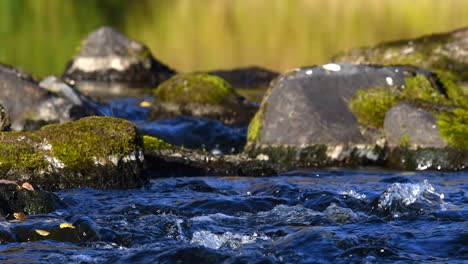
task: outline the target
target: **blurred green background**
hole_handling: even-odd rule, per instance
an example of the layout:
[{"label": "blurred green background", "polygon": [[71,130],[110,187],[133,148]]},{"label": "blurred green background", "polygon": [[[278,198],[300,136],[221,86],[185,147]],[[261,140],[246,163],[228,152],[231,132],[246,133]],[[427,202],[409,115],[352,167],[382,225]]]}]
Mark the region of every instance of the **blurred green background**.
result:
[{"label": "blurred green background", "polygon": [[340,51],[354,47],[371,45],[383,41],[415,37],[434,32],[448,31],[468,25],[468,0],[182,0],[0,0],[0,62],[14,65],[40,76],[61,73],[83,38],[91,31],[102,25],[111,25],[149,46],[156,58],[180,71],[191,71],[225,69],[244,66],[257,65],[280,71],[299,66],[324,63],[331,56]]}]

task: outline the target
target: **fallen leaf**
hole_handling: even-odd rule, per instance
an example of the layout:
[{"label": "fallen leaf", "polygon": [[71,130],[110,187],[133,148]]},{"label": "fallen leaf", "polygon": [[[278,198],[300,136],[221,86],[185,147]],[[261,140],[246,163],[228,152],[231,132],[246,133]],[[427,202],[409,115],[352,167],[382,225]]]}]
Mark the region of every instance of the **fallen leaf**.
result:
[{"label": "fallen leaf", "polygon": [[139,103],[140,107],[150,107],[151,105],[151,103],[147,101],[143,101]]},{"label": "fallen leaf", "polygon": [[71,225],[73,224],[67,223],[62,223],[61,225],[60,223],[60,228],[71,228],[75,229],[75,226]]},{"label": "fallen leaf", "polygon": [[21,187],[30,191],[34,191],[35,190],[31,184],[27,182],[24,182],[21,186]]},{"label": "fallen leaf", "polygon": [[25,221],[27,220],[27,216],[22,212],[17,212],[13,213],[14,218],[21,221]]},{"label": "fallen leaf", "polygon": [[36,229],[35,232],[42,236],[47,236],[51,233],[45,230],[37,229]]}]

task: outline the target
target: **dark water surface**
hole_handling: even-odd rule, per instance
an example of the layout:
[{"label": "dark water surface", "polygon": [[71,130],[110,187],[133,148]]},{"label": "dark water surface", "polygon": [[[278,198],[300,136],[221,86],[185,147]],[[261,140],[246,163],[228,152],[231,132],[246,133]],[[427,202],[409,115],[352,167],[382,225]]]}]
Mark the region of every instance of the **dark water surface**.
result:
[{"label": "dark water surface", "polygon": [[70,206],[50,214],[33,216],[24,222],[0,222],[0,227],[12,229],[27,226],[58,225],[62,223],[87,223],[87,228],[80,229],[81,240],[74,242],[59,242],[45,238],[32,242],[0,244],[0,263],[416,263],[466,263],[468,256],[468,173],[460,173],[328,171],[294,171],[277,177],[261,178],[218,177],[154,179],[146,188],[120,191],[116,190],[72,189],[56,193]]}]

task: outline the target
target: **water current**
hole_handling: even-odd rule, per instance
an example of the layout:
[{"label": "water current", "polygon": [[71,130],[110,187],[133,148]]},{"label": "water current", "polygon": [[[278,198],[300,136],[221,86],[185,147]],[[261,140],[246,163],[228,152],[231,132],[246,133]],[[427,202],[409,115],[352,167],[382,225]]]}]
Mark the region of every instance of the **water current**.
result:
[{"label": "water current", "polygon": [[[154,178],[149,185],[141,189],[125,190],[98,190],[85,188],[60,191],[56,193],[68,206],[48,214],[31,216],[25,221],[0,221],[0,231],[14,230],[23,235],[15,239],[20,242],[0,244],[0,263],[416,263],[466,263],[468,256],[468,174],[464,172],[455,173],[427,172],[339,171],[328,170],[324,171],[292,171],[276,177],[251,178],[246,177]],[[75,235],[56,235],[53,230],[68,229],[76,231]]]}]

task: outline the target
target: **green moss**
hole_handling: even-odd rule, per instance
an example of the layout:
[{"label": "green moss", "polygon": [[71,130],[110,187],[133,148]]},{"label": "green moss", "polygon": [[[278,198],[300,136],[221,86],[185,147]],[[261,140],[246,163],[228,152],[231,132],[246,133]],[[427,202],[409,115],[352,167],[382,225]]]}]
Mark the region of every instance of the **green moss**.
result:
[{"label": "green moss", "polygon": [[32,146],[31,142],[37,142],[37,140],[31,133],[30,135],[19,132],[2,132],[0,135],[0,173],[7,173],[11,169],[21,172],[28,172],[46,168],[48,164],[37,150]]},{"label": "green moss", "polygon": [[110,157],[110,156],[120,158],[138,149],[139,145],[136,128],[134,124],[128,121],[122,119],[110,117],[88,117],[76,121],[63,124],[57,124],[45,126],[41,130],[28,132],[4,132],[0,133],[0,173],[5,173],[11,170],[19,172],[26,172],[39,171],[46,168],[50,165],[47,159],[53,158],[57,159],[69,168],[84,168],[95,166],[95,162]]},{"label": "green moss", "polygon": [[94,166],[96,159],[112,156],[122,157],[138,148],[136,140],[136,128],[134,124],[128,121],[122,119],[110,117],[88,117],[76,121],[63,124],[51,125],[44,127],[37,133],[44,138],[46,138],[48,143],[52,146],[52,154],[62,162],[69,168],[84,168]]},{"label": "green moss", "polygon": [[383,87],[376,87],[363,90],[358,90],[354,96],[350,99],[349,106],[351,111],[357,118],[359,122],[367,125],[373,128],[382,128],[386,112],[394,105],[398,102],[398,97],[392,93],[390,89]]},{"label": "green moss", "polygon": [[154,94],[157,100],[164,102],[172,102],[182,104],[192,103],[209,104],[220,104],[229,100],[235,95],[234,90],[230,84],[223,79],[219,77],[207,74],[179,74],[162,83],[155,89]]},{"label": "green moss", "polygon": [[445,101],[447,104],[455,106],[464,108],[468,108],[468,91],[463,89],[460,84],[460,78],[453,73],[444,71],[437,70],[433,72],[438,75],[437,76],[446,89],[448,97],[448,100]]},{"label": "green moss", "polygon": [[400,144],[399,142],[400,147],[406,148],[410,147],[410,137],[406,134],[402,136],[400,140]]},{"label": "green moss", "polygon": [[150,136],[145,135],[144,137],[143,135],[143,141],[144,149],[147,150],[155,150],[166,149],[170,149],[174,148],[174,146],[158,138]]},{"label": "green moss", "polygon": [[260,139],[261,130],[262,126],[262,121],[266,106],[265,104],[264,106],[259,109],[252,119],[248,127],[247,140],[250,142],[258,142]]},{"label": "green moss", "polygon": [[437,114],[437,123],[439,130],[440,135],[446,140],[448,144],[455,147],[468,148],[468,109],[457,108],[452,111],[447,111]]},{"label": "green moss", "polygon": [[405,78],[405,87],[402,92],[402,97],[406,99],[418,99],[426,101],[429,101],[437,103],[442,103],[447,101],[444,95],[443,95],[436,90],[431,82],[428,78],[420,74],[418,74],[415,76]]}]

